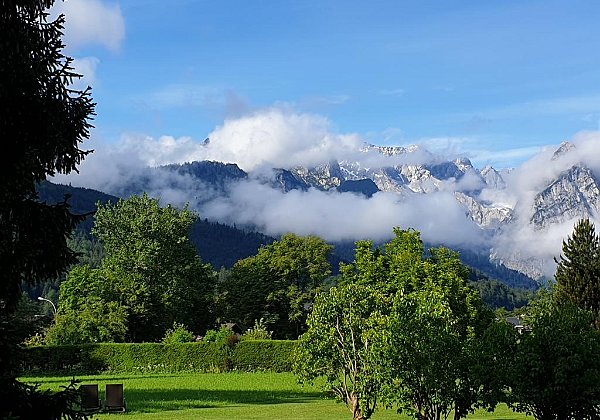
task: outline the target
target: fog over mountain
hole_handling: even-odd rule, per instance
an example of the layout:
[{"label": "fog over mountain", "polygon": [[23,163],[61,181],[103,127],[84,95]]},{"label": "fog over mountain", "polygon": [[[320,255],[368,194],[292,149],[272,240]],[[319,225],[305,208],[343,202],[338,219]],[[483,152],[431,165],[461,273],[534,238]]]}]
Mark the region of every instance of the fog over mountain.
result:
[{"label": "fog over mountain", "polygon": [[[441,155],[418,145],[402,147],[380,147],[372,145],[356,134],[337,134],[328,121],[319,116],[272,108],[225,122],[202,141],[189,138],[124,136],[119,144],[110,147],[92,144],[88,146],[97,150],[80,165],[80,174],[56,178],[52,181],[92,188],[122,197],[145,191],[167,203],[179,205],[188,203],[204,217],[222,222],[251,226],[267,234],[275,236],[291,231],[301,234],[316,234],[330,241],[369,239],[380,241],[390,238],[393,226],[417,228],[427,242],[474,249],[490,255],[493,260],[537,278],[551,277],[554,272],[553,257],[560,255],[562,240],[571,233],[575,221],[582,216],[591,217],[598,225],[600,205],[600,132],[580,132],[561,145],[551,145],[518,168],[474,168],[467,157],[448,152]],[[356,192],[339,193],[337,189],[344,181],[371,180],[379,190],[371,198]],[[170,165],[205,161],[235,164],[200,163],[177,166]]]}]

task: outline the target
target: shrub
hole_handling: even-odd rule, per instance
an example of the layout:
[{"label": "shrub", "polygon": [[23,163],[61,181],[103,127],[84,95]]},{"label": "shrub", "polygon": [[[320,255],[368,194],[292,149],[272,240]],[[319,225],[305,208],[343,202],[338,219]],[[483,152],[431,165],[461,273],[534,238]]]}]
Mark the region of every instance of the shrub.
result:
[{"label": "shrub", "polygon": [[40,333],[36,333],[36,334],[30,336],[23,341],[23,345],[30,347],[41,346],[45,344],[45,342],[44,338]]},{"label": "shrub", "polygon": [[111,372],[128,373],[169,372],[219,372],[232,370],[251,371],[271,371],[282,372],[291,370],[291,358],[296,341],[262,340],[245,340],[232,348],[224,344],[203,342],[166,344],[158,343],[107,343],[61,346],[42,346],[23,349],[22,366],[22,374],[32,375],[39,374],[73,375],[106,373]]},{"label": "shrub", "polygon": [[227,326],[223,326],[218,330],[213,329],[206,331],[205,335],[203,339],[204,342],[212,343],[216,343],[224,345],[228,345],[234,340],[230,337],[235,337],[235,333],[231,329],[226,327]]},{"label": "shrub", "polygon": [[255,320],[254,326],[246,331],[241,337],[243,340],[247,339],[254,340],[268,340],[272,339],[273,331],[268,331],[263,318],[259,320]]},{"label": "shrub", "polygon": [[195,337],[193,333],[188,330],[184,325],[180,323],[174,322],[172,328],[167,329],[166,333],[162,340],[162,343],[165,344],[186,343],[195,341]]},{"label": "shrub", "polygon": [[236,347],[232,355],[233,362],[235,369],[245,371],[263,371],[286,372],[292,370],[292,359],[297,342],[292,340],[251,340],[247,339],[241,341]]}]

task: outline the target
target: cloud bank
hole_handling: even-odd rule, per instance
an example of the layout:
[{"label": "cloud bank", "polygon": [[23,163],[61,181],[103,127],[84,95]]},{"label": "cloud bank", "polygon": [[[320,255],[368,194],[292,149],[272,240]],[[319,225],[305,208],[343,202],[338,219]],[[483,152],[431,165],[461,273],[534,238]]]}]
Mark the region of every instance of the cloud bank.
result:
[{"label": "cloud bank", "polygon": [[[265,175],[272,168],[287,168],[300,164],[308,166],[326,163],[329,159],[359,161],[364,166],[378,167],[406,163],[418,164],[435,162],[442,159],[418,147],[415,152],[393,157],[359,151],[365,142],[358,134],[337,134],[327,119],[318,115],[297,113],[286,109],[268,108],[239,118],[227,120],[209,135],[210,142],[199,141],[188,137],[176,138],[165,136],[158,138],[125,134],[119,143],[110,147],[91,142],[89,147],[97,150],[80,165],[80,175],[55,178],[56,182],[68,182],[118,195],[123,193],[124,186],[143,178],[148,194],[179,206],[189,202],[203,217],[240,226],[252,226],[270,235],[277,236],[287,232],[318,235],[329,241],[351,241],[362,239],[381,241],[389,239],[395,226],[418,229],[425,241],[457,247],[473,247],[483,251],[496,250],[499,260],[515,257],[524,261],[535,260],[541,273],[550,278],[554,271],[553,257],[560,255],[562,242],[572,231],[574,219],[543,230],[534,229],[530,222],[534,197],[562,173],[574,165],[583,163],[596,173],[600,174],[600,132],[584,132],[576,134],[572,140],[576,147],[559,156],[553,156],[559,145],[549,146],[517,169],[502,172],[506,185],[505,189],[483,189],[479,197],[482,201],[510,207],[514,212],[514,221],[493,237],[475,225],[454,197],[454,192],[482,188],[481,179],[474,174],[467,174],[456,183],[451,179],[444,182],[440,191],[426,194],[402,194],[379,192],[369,199],[350,193],[325,192],[317,190],[282,192],[264,184],[256,174]],[[203,160],[236,163],[250,174],[249,179],[230,185],[226,195],[187,176],[148,170],[147,167]]]},{"label": "cloud bank", "polygon": [[100,0],[68,0],[56,2],[51,11],[51,15],[55,17],[61,14],[65,14],[65,31],[63,39],[69,50],[76,50],[89,45],[99,45],[114,51],[118,49],[125,36],[125,23],[120,7],[117,3],[110,4]]},{"label": "cloud bank", "polygon": [[353,241],[363,239],[382,241],[391,237],[393,227],[398,226],[419,229],[424,240],[452,245],[465,245],[482,244],[483,240],[480,230],[465,216],[464,211],[458,204],[451,193],[443,192],[414,196],[409,201],[393,193],[378,192],[370,199],[350,193],[325,192],[313,189],[306,191],[293,190],[287,193],[283,193],[259,182],[252,180],[233,185],[227,197],[220,197],[203,206],[203,213],[206,217],[242,225],[251,225],[256,226],[265,233],[276,236],[288,232],[293,232],[303,235],[317,235],[331,241]]}]

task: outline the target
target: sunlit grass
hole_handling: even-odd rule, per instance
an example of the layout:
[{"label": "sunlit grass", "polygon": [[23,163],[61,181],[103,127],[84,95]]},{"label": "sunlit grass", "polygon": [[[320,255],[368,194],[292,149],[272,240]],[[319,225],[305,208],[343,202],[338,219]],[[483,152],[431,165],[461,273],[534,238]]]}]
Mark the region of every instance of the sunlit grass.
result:
[{"label": "sunlit grass", "polygon": [[[118,415],[131,419],[269,419],[299,420],[304,419],[319,419],[346,420],[351,419],[351,415],[344,405],[324,396],[319,386],[299,386],[291,373],[195,373],[188,374],[109,375],[83,376],[76,377],[84,384],[97,383],[104,399],[104,386],[108,383],[123,383],[128,412],[124,414],[101,414],[94,416],[100,419],[113,418]],[[502,420],[522,419],[526,417],[513,412],[502,405],[492,414],[484,412],[474,414],[468,419],[491,419]],[[24,377],[23,381],[31,383],[40,383],[42,388],[57,390],[68,383],[71,377]],[[399,419],[409,419],[405,416],[400,416],[391,410],[379,410],[372,418],[376,420]]]}]

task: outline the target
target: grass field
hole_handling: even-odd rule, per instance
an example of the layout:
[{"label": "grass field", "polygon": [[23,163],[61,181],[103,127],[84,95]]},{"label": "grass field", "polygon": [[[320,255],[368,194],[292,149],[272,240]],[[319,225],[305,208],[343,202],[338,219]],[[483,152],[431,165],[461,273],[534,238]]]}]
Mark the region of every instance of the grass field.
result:
[{"label": "grass field", "polygon": [[[351,415],[344,405],[324,396],[318,387],[297,385],[294,375],[287,373],[198,373],[192,374],[107,375],[95,376],[77,376],[82,384],[99,383],[102,398],[104,398],[104,385],[108,383],[123,383],[128,412],[124,414],[100,414],[93,417],[100,419],[114,419],[120,416],[129,420],[140,419],[146,420],[165,419],[237,419],[334,420],[351,420]],[[506,407],[500,407],[493,413],[476,413],[468,419],[494,419],[499,420],[526,419],[524,415],[514,413]],[[55,389],[68,384],[70,377],[26,377],[20,379],[29,383],[40,383],[43,389]],[[397,415],[393,410],[375,412],[373,420],[406,419],[410,417]]]}]

